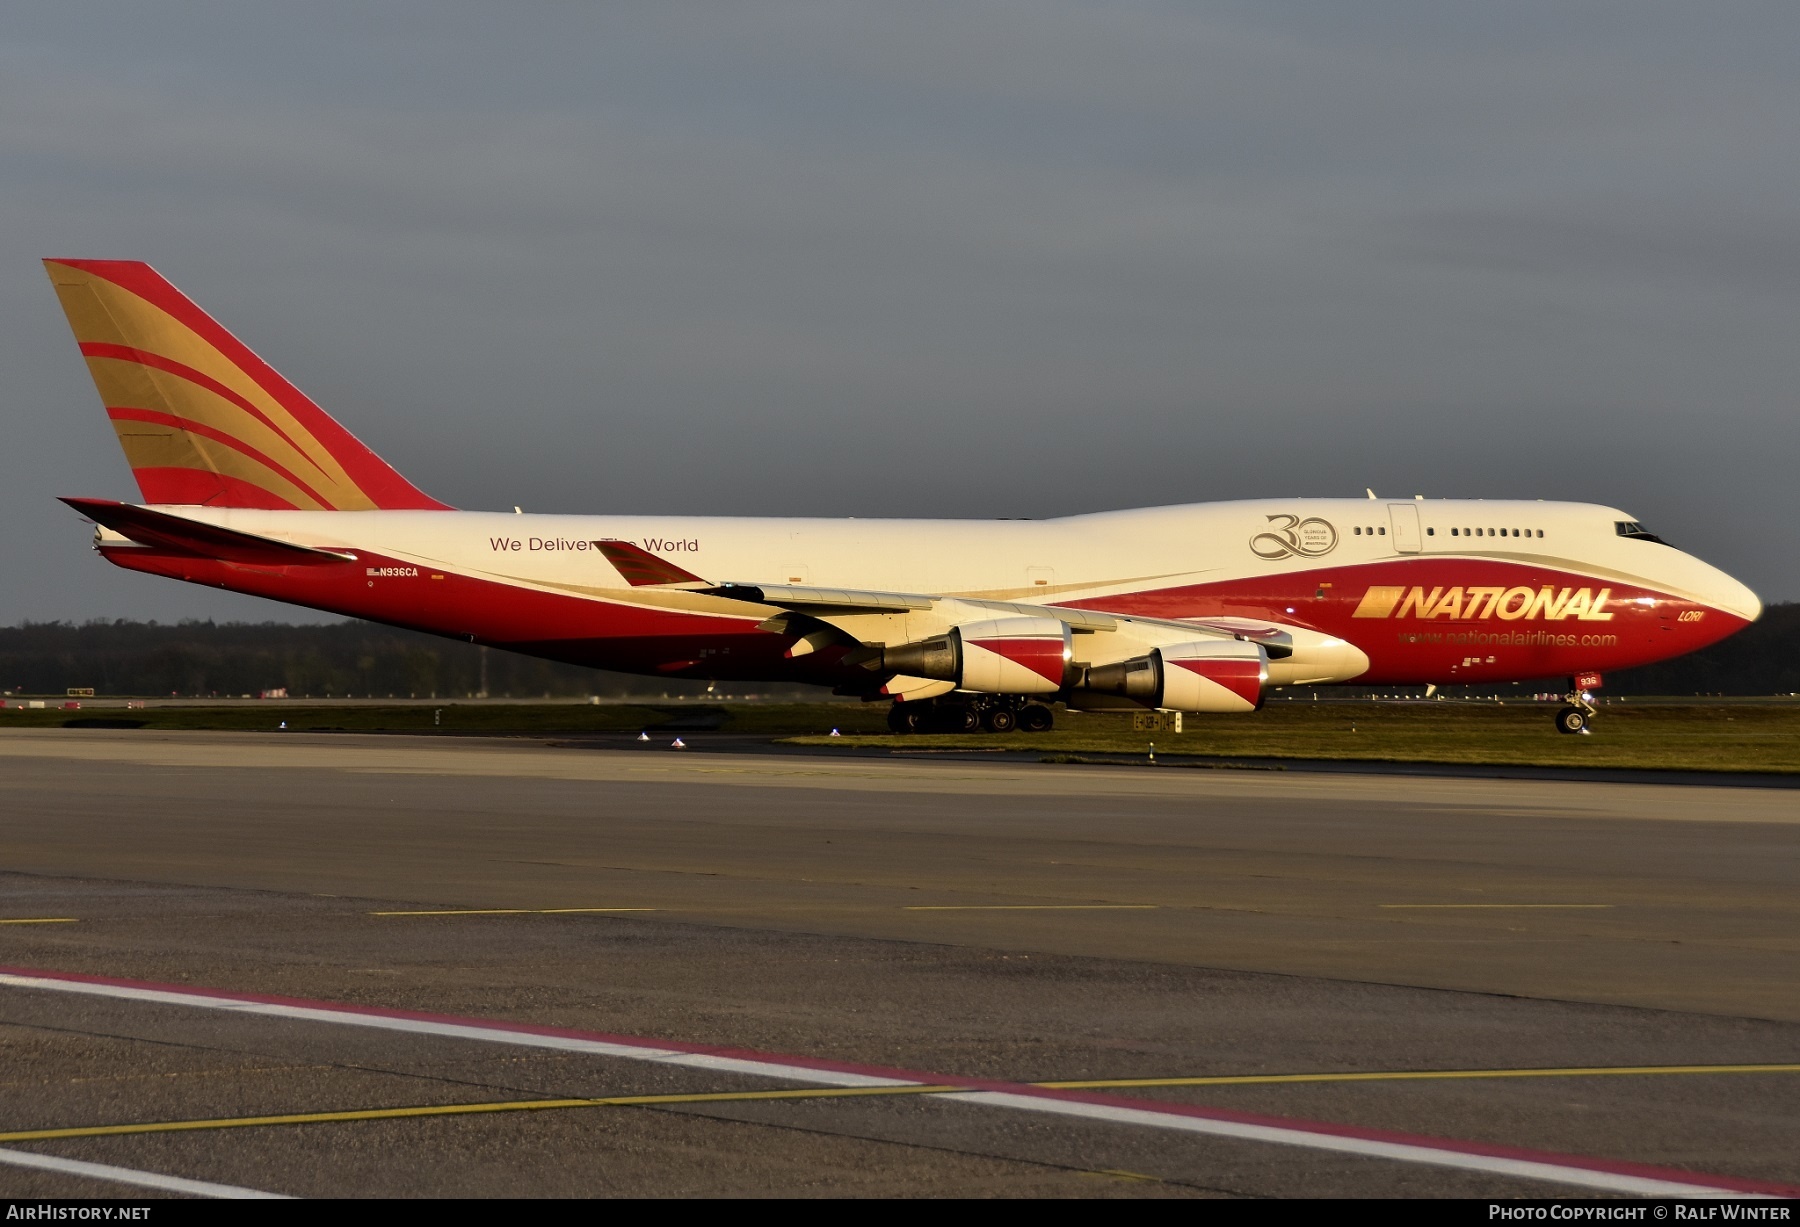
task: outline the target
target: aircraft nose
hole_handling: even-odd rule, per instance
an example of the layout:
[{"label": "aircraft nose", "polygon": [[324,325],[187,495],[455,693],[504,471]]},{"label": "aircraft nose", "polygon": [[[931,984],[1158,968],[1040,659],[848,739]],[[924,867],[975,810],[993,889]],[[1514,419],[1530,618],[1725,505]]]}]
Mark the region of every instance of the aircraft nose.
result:
[{"label": "aircraft nose", "polygon": [[1750,588],[1721,570],[1707,566],[1707,581],[1701,589],[1701,594],[1706,603],[1717,609],[1742,619],[1747,623],[1756,621],[1764,609],[1759,597]]}]

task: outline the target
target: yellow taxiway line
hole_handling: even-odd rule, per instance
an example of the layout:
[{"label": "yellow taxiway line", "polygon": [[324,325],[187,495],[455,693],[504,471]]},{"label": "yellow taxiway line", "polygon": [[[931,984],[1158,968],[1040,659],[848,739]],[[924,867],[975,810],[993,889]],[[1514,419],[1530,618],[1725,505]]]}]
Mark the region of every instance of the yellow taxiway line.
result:
[{"label": "yellow taxiway line", "polygon": [[[819,1088],[526,1100],[451,1104],[25,1130],[0,1133],[0,1144],[78,1138],[287,1125],[403,1119],[594,1107],[645,1107],[692,1104],[943,1094],[967,1091],[967,1087],[951,1085],[912,1085],[887,1087]],[[1034,1082],[1029,1084],[1047,1089],[1105,1089],[1383,1081],[1781,1073],[1800,1073],[1800,1063],[1770,1064],[1589,1067],[1256,1075]]]},{"label": "yellow taxiway line", "polygon": [[501,909],[468,909],[373,911],[367,915],[386,917],[419,916],[473,916],[496,915],[543,915],[652,912],[659,909],[636,907],[612,907],[608,908]]},{"label": "yellow taxiway line", "polygon": [[1594,1067],[1356,1072],[1131,1079],[1034,1082],[1030,1084],[1051,1089],[1107,1089],[1275,1084],[1437,1080],[1456,1080],[1620,1076],[1653,1076],[1746,1073],[1800,1073],[1800,1064],[1773,1064]]},{"label": "yellow taxiway line", "polygon": [[1006,910],[1158,910],[1161,905],[904,905],[901,910],[920,911]]},{"label": "yellow taxiway line", "polygon": [[138,1123],[118,1125],[31,1130],[0,1133],[0,1143],[263,1126],[379,1120],[606,1106],[650,1106],[673,1104],[939,1093],[968,1089],[954,1086],[910,1086],[855,1088],[806,1088],[781,1090],[530,1100],[469,1103],[260,1116]]},{"label": "yellow taxiway line", "polygon": [[1509,910],[1586,910],[1611,909],[1616,905],[1583,903],[1390,903],[1377,905],[1381,909],[1479,910],[1488,909]]},{"label": "yellow taxiway line", "polygon": [[78,923],[78,918],[48,917],[44,918],[10,918],[0,919],[0,925],[21,925],[44,924]]}]

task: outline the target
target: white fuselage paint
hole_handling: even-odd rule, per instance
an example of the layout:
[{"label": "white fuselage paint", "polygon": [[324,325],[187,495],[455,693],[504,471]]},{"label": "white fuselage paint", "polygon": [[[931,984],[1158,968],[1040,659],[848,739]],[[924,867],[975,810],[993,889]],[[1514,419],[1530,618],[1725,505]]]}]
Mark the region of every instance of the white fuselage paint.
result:
[{"label": "white fuselage paint", "polygon": [[[1044,520],[918,520],[509,514],[417,511],[303,512],[193,507],[161,508],[193,519],[300,544],[377,552],[389,558],[502,582],[553,587],[622,588],[624,583],[591,542],[606,537],[635,543],[708,581],[805,585],[1047,601],[1089,600],[1146,589],[1235,580],[1416,556],[1401,549],[1394,518],[1415,507],[1423,530],[1416,555],[1525,562],[1655,588],[1753,621],[1761,602],[1745,585],[1690,554],[1617,535],[1614,523],[1632,518],[1618,509],[1578,503],[1471,500],[1349,500],[1289,499],[1209,503],[1089,514]],[[1251,541],[1287,518],[1324,520],[1338,536],[1328,552],[1269,559],[1252,552]]]}]

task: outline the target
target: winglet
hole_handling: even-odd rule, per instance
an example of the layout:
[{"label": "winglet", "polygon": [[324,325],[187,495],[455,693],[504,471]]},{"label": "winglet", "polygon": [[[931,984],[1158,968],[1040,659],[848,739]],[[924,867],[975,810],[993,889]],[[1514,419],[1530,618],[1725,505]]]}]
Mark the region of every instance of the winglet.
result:
[{"label": "winglet", "polygon": [[595,545],[626,581],[630,586],[667,586],[681,584],[705,585],[707,581],[630,542],[608,539],[595,541]]}]

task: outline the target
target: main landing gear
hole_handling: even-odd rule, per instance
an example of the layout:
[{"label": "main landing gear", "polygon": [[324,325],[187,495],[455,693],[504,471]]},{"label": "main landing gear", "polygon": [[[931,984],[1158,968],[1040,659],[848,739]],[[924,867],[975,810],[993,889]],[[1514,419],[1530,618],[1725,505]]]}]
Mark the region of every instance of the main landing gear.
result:
[{"label": "main landing gear", "polygon": [[1013,732],[1042,733],[1053,728],[1054,715],[1050,707],[1019,696],[981,695],[896,703],[887,714],[888,728],[895,733],[971,733],[981,730],[997,733]]},{"label": "main landing gear", "polygon": [[1589,688],[1598,684],[1599,675],[1595,674],[1588,678],[1572,678],[1570,691],[1564,696],[1565,705],[1556,712],[1555,722],[1558,733],[1568,735],[1588,735],[1590,731],[1588,726],[1596,711]]}]

